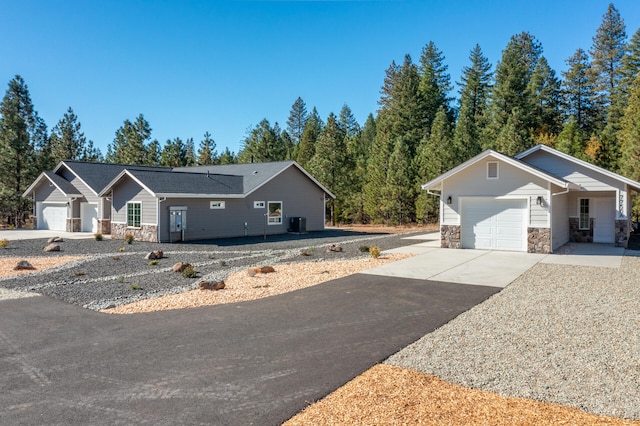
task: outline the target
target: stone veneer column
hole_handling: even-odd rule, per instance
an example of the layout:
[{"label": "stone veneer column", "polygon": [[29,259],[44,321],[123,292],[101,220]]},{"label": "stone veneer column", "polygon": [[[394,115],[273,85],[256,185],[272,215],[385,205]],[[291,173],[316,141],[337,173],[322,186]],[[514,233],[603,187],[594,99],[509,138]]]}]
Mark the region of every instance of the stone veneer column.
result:
[{"label": "stone veneer column", "polygon": [[621,247],[628,248],[629,236],[630,224],[630,220],[624,219],[626,220],[615,220],[615,247]]},{"label": "stone veneer column", "polygon": [[450,248],[459,249],[461,248],[460,231],[460,226],[456,225],[441,225],[441,248]]},{"label": "stone veneer column", "polygon": [[537,253],[546,254],[551,253],[551,247],[550,228],[528,228],[528,235],[527,239],[528,243],[528,247],[527,249],[528,253]]},{"label": "stone veneer column", "polygon": [[141,228],[135,229],[128,228],[126,224],[115,223],[111,225],[111,239],[125,239],[126,234],[130,233],[134,235],[134,239],[138,241],[153,242],[157,242],[157,231],[158,229],[156,225],[142,225]]},{"label": "stone veneer column", "polygon": [[66,219],[66,232],[80,232],[81,230],[81,219],[79,218],[74,218],[72,219]]},{"label": "stone veneer column", "polygon": [[111,233],[111,224],[109,219],[99,219],[98,222],[98,232],[104,235],[112,234]]}]

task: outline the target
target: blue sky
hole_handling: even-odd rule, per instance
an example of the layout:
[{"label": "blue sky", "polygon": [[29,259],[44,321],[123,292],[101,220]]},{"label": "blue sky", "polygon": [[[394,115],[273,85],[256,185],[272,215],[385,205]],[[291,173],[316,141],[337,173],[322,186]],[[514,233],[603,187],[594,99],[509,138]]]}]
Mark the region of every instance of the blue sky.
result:
[{"label": "blue sky", "polygon": [[[18,73],[26,80],[35,108],[51,130],[70,105],[81,121],[84,134],[104,152],[125,119],[134,119],[142,112],[153,129],[152,137],[163,143],[168,139],[193,137],[197,146],[206,130],[212,134],[219,151],[227,147],[236,153],[248,130],[265,118],[284,127],[292,104],[299,95],[306,103],[309,111],[315,106],[324,120],[331,111],[337,114],[346,102],[360,123],[376,110],[384,74],[393,59],[400,63],[407,52],[417,63],[422,47],[432,40],[444,54],[453,82],[458,81],[463,66],[467,66],[469,52],[477,42],[494,67],[511,35],[524,31],[532,33],[542,44],[546,58],[559,75],[565,68],[565,61],[579,47],[587,50],[607,8],[608,1],[581,0],[493,1],[412,1],[408,0],[350,1],[126,1],[0,0],[0,89],[3,96],[9,81]],[[640,26],[640,1],[621,0],[613,2],[625,21],[629,38]]]}]

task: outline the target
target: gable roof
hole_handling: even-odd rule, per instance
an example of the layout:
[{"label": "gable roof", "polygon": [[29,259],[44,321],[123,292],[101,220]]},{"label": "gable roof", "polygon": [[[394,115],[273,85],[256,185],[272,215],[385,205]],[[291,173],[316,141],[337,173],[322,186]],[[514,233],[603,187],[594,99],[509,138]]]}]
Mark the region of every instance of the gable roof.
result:
[{"label": "gable roof", "polygon": [[22,195],[22,197],[27,197],[30,193],[34,191],[35,187],[40,184],[44,180],[46,180],[66,197],[81,197],[83,196],[78,189],[73,186],[70,182],[58,175],[50,171],[46,171],[41,173],[37,179],[32,183]]},{"label": "gable roof", "polygon": [[488,149],[436,178],[422,185],[422,190],[436,190],[441,188],[442,182],[448,178],[460,172],[470,166],[489,157],[492,157],[518,168],[528,173],[543,179],[563,188],[578,189],[578,186],[570,182],[531,165],[527,163],[492,150]]},{"label": "gable roof", "polygon": [[624,183],[632,187],[637,191],[640,191],[640,182],[635,181],[618,174],[610,171],[567,154],[542,144],[539,144],[515,156],[516,159],[523,160],[528,156],[539,151],[545,152],[563,159],[572,163],[577,164],[593,171]]},{"label": "gable roof", "polygon": [[52,172],[56,173],[64,166],[81,181],[97,196],[102,190],[111,180],[125,169],[134,170],[147,170],[170,171],[170,167],[129,165],[85,162],[80,161],[62,160]]}]

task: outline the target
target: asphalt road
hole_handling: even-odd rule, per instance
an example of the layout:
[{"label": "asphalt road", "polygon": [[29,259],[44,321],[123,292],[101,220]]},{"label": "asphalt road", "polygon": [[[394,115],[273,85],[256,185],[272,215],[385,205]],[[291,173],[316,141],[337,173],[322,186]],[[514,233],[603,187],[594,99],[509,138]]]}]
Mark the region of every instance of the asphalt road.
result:
[{"label": "asphalt road", "polygon": [[250,302],[182,310],[121,316],[101,314],[45,297],[0,301],[0,425],[97,425],[102,424],[205,425],[276,425],[294,415],[311,402],[321,398],[380,361],[499,291],[498,287],[476,286],[361,274],[351,276],[287,294]]}]

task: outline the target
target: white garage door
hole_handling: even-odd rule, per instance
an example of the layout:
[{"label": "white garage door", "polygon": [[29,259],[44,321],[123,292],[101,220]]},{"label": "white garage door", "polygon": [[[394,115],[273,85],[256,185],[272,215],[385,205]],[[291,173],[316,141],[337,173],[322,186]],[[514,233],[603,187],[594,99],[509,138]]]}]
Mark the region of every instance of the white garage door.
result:
[{"label": "white garage door", "polygon": [[81,226],[82,232],[97,232],[97,225],[98,209],[97,205],[85,203],[80,203],[81,219]]},{"label": "white garage door", "polygon": [[526,226],[526,216],[527,200],[521,200],[470,199],[462,202],[461,235],[462,248],[469,248],[517,251],[526,251],[527,247]]},{"label": "white garage door", "polygon": [[39,203],[37,214],[37,229],[49,230],[66,231],[67,208],[66,204],[49,204]]}]

